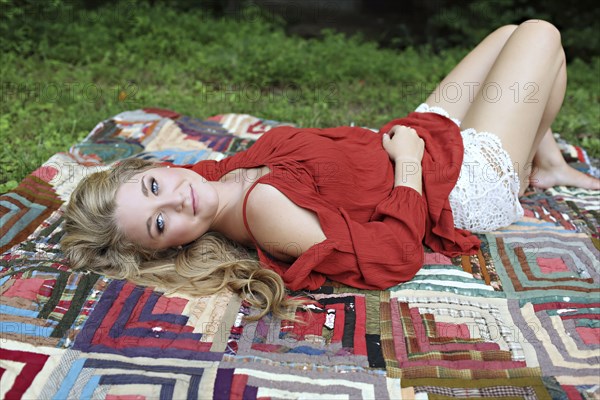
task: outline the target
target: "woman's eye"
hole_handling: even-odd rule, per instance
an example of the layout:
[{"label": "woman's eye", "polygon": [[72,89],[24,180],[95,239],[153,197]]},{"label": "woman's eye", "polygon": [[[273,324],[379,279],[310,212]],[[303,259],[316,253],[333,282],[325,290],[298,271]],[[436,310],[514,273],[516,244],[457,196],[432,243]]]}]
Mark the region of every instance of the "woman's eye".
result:
[{"label": "woman's eye", "polygon": [[153,178],[152,177],[151,184],[151,190],[154,195],[157,195],[158,193],[159,186],[155,179]]},{"label": "woman's eye", "polygon": [[156,225],[158,232],[162,234],[164,230],[164,220],[162,214],[159,214],[156,220]]}]

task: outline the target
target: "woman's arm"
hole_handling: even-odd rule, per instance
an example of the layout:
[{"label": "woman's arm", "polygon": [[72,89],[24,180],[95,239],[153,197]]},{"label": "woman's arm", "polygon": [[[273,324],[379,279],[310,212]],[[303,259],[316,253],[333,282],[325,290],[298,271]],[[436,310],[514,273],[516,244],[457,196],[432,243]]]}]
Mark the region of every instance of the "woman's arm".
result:
[{"label": "woman's arm", "polygon": [[249,196],[246,207],[246,213],[248,224],[251,228],[253,238],[262,249],[281,261],[291,263],[312,246],[327,239],[322,229],[317,216],[314,212],[296,205],[277,189],[271,185],[258,183]]}]

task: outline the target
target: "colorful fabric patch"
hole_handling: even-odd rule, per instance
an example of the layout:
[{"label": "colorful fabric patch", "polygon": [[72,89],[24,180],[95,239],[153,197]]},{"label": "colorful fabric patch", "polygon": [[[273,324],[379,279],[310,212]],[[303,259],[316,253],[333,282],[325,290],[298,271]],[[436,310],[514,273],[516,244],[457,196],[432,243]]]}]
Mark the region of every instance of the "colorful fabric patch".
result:
[{"label": "colorful fabric patch", "polygon": [[195,331],[194,327],[187,324],[189,316],[176,313],[154,313],[154,309],[161,295],[151,290],[121,281],[114,281],[109,284],[100,300],[76,339],[73,348],[80,351],[121,354],[131,357],[163,357],[215,361],[221,359],[222,353],[212,351],[212,342],[202,341],[203,331]]},{"label": "colorful fabric patch", "polygon": [[[512,324],[506,299],[495,298],[480,298],[426,291],[404,290],[391,291],[389,301],[382,302],[380,311],[382,323],[388,329],[382,330],[382,346],[389,375],[396,377],[425,377],[446,378],[459,377],[473,379],[496,378],[507,378],[521,376],[539,376],[539,365],[534,350],[520,333],[518,325]],[[439,331],[436,326],[437,322],[443,322],[447,328],[452,323],[457,325],[457,331],[464,325],[468,327],[469,335],[453,336],[444,336],[449,330]]]}]

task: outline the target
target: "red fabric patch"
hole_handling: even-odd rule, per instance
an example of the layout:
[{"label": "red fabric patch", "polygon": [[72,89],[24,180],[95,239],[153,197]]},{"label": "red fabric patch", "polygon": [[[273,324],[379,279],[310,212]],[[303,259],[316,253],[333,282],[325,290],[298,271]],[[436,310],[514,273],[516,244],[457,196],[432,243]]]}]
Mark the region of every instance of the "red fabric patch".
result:
[{"label": "red fabric patch", "polygon": [[556,272],[567,272],[571,270],[567,267],[562,259],[563,258],[546,258],[538,257],[537,262],[542,273],[549,274]]},{"label": "red fabric patch", "polygon": [[326,308],[331,308],[336,309],[336,314],[334,326],[334,330],[333,335],[331,341],[333,343],[341,343],[343,337],[345,324],[345,313],[344,304],[340,303],[338,304],[327,305],[329,306]]},{"label": "red fabric patch", "polygon": [[41,179],[46,182],[50,182],[57,175],[58,171],[56,168],[49,166],[42,166],[36,170],[31,174]]},{"label": "red fabric patch", "polygon": [[456,324],[441,322],[436,322],[437,337],[448,337],[464,339],[470,339],[470,333],[466,324]]},{"label": "red fabric patch", "polygon": [[151,113],[156,114],[162,117],[167,118],[175,119],[179,117],[181,115],[178,113],[170,110],[158,108],[143,108],[143,111],[147,113]]},{"label": "red fabric patch", "polygon": [[45,281],[45,279],[39,278],[31,278],[27,279],[16,279],[13,285],[2,295],[8,297],[19,297],[34,301],[37,299],[37,295]]},{"label": "red fabric patch", "polygon": [[50,297],[54,288],[56,283],[56,279],[46,279],[43,284],[38,293],[38,296],[43,297]]},{"label": "red fabric patch", "polygon": [[247,132],[251,134],[261,134],[267,131],[266,127],[262,124],[262,120],[261,122],[260,120],[253,124],[248,127]]},{"label": "red fabric patch", "polygon": [[565,392],[566,393],[569,400],[583,400],[583,398],[578,390],[577,390],[575,386],[565,385],[561,385],[561,387]]},{"label": "red fabric patch", "polygon": [[322,336],[322,332],[323,326],[325,322],[326,316],[324,313],[304,313],[304,315],[300,315],[306,322],[306,324],[294,324],[292,331],[295,339],[300,340],[298,341],[304,340],[307,335]]},{"label": "red fabric patch", "polygon": [[172,297],[160,296],[153,310],[153,314],[182,314],[183,311],[189,300],[182,298],[176,297]]},{"label": "red fabric patch", "polygon": [[600,315],[589,313],[585,314],[574,314],[560,315],[561,320],[580,319],[585,319],[600,320]]},{"label": "red fabric patch", "polygon": [[425,253],[424,262],[425,265],[429,264],[446,265],[452,265],[451,259],[448,257],[440,253]]},{"label": "red fabric patch", "polygon": [[0,360],[9,360],[19,362],[25,364],[21,370],[20,374],[16,378],[11,388],[5,394],[5,399],[20,399],[25,392],[30,386],[32,382],[44,366],[49,356],[47,355],[29,352],[13,350],[8,350],[0,348]]},{"label": "red fabric patch", "polygon": [[229,400],[242,400],[244,397],[244,390],[247,385],[248,381],[248,376],[243,374],[235,374],[233,378],[231,386],[231,390]]},{"label": "red fabric patch", "polygon": [[282,347],[283,346],[278,344],[260,343],[256,343],[252,344],[252,349],[255,350],[263,352],[272,353],[276,353],[280,351]]},{"label": "red fabric patch", "polygon": [[574,146],[575,150],[576,148],[577,155],[579,162],[584,163],[586,162],[583,150],[582,148],[578,146]]},{"label": "red fabric patch", "polygon": [[586,327],[576,327],[577,332],[585,344],[600,344],[600,328]]},{"label": "red fabric patch", "polygon": [[367,356],[366,337],[366,301],[365,297],[356,296],[355,299],[355,311],[356,319],[354,335],[354,354]]}]

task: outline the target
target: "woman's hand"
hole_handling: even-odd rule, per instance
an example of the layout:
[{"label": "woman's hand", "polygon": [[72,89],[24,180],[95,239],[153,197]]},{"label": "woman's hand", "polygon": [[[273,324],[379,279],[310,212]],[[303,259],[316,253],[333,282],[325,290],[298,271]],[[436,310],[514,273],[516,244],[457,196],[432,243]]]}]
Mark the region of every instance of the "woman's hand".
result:
[{"label": "woman's hand", "polygon": [[409,160],[416,161],[420,163],[423,157],[424,149],[424,141],[419,137],[414,129],[400,125],[394,125],[389,133],[383,135],[382,143],[391,160],[395,161],[402,160]]},{"label": "woman's hand", "polygon": [[382,143],[384,148],[395,164],[395,179],[394,186],[404,186],[411,187],[422,195],[422,170],[421,163],[424,152],[424,141],[419,137],[414,129],[404,126],[396,125],[387,133],[383,135]]}]

